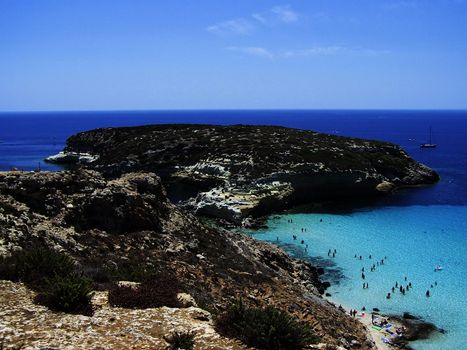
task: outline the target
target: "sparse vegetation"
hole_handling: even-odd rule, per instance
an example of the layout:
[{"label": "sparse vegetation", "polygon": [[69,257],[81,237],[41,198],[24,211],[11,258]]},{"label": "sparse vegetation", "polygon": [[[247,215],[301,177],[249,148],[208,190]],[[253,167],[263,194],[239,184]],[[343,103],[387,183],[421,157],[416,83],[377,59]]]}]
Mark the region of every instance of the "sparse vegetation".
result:
[{"label": "sparse vegetation", "polygon": [[4,258],[0,261],[0,278],[16,281],[21,281],[37,292],[36,302],[48,306],[49,308],[67,312],[84,312],[89,314],[92,310],[90,303],[91,281],[77,272],[73,260],[68,256],[46,247],[38,246],[24,249],[13,253],[10,257]]},{"label": "sparse vegetation", "polygon": [[90,313],[90,293],[92,290],[91,285],[92,287],[91,281],[86,278],[75,273],[65,276],[60,276],[58,275],[47,281],[47,287],[38,297],[39,301],[52,309],[67,312],[71,312]]},{"label": "sparse vegetation", "polygon": [[215,326],[218,332],[223,335],[239,339],[247,345],[258,349],[279,350],[291,350],[304,349],[308,344],[317,343],[319,339],[310,327],[304,323],[298,321],[288,314],[271,306],[263,308],[252,308],[246,307],[241,301],[231,306],[224,314],[217,317]]},{"label": "sparse vegetation", "polygon": [[122,285],[115,283],[109,288],[109,303],[113,306],[129,308],[151,308],[164,306],[173,307],[179,307],[180,304],[177,298],[177,294],[180,290],[180,285],[175,275],[166,273],[159,273],[146,279],[137,286]]},{"label": "sparse vegetation", "polygon": [[194,339],[195,333],[193,332],[174,332],[169,336],[164,338],[169,344],[169,345],[166,350],[192,350],[194,347],[195,342]]},{"label": "sparse vegetation", "polygon": [[0,259],[0,278],[15,281],[21,281],[27,284],[39,286],[46,284],[47,279],[57,276],[65,276],[71,273],[75,270],[75,266],[73,260],[68,256],[46,247],[39,246],[24,249],[20,251],[15,251],[10,257]]}]

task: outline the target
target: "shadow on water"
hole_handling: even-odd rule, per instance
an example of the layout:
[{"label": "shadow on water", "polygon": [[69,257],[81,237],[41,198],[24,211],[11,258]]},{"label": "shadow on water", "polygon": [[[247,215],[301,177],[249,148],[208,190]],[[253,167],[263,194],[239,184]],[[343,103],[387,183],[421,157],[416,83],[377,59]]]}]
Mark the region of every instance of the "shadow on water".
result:
[{"label": "shadow on water", "polygon": [[306,261],[310,263],[317,268],[322,267],[324,270],[324,274],[319,277],[324,282],[328,282],[334,285],[339,284],[342,280],[346,278],[341,268],[337,266],[335,262],[331,259],[323,257],[317,256],[311,256],[306,252],[304,248],[295,244],[288,243],[284,243],[273,241],[269,241],[269,242],[278,246],[281,248],[291,256],[298,259]]}]

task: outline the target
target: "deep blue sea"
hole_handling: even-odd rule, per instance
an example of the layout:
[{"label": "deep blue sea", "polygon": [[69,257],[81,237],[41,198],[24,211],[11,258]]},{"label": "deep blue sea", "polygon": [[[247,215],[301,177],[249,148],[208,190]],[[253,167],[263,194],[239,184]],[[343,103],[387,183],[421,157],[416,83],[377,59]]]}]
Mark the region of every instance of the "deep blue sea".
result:
[{"label": "deep blue sea", "polygon": [[[399,144],[415,159],[435,169],[441,175],[441,181],[433,186],[402,191],[371,206],[360,208],[352,212],[286,214],[270,216],[268,229],[252,233],[259,239],[276,242],[292,254],[310,258],[329,268],[326,277],[334,283],[329,290],[335,302],[358,309],[365,305],[367,309],[378,307],[382,312],[397,313],[408,311],[435,323],[447,332],[427,340],[414,343],[415,349],[467,349],[466,331],[467,319],[467,260],[465,256],[467,252],[467,111],[304,111],[297,110],[240,111],[171,111],[40,113],[0,113],[0,171],[14,167],[26,170],[41,169],[58,170],[57,166],[44,163],[42,159],[63,149],[66,138],[77,132],[102,127],[165,123],[245,124],[278,125],[312,130],[333,134],[389,141]],[[386,295],[395,283],[409,283],[414,287],[404,296],[396,292],[388,301]],[[435,149],[420,149],[419,144],[428,141],[428,130],[432,127],[434,140],[439,146]],[[366,270],[365,282],[369,283],[369,289],[362,289],[361,268]],[[385,264],[370,272],[372,264],[385,257]],[[337,249],[336,257],[327,257],[328,249]],[[300,243],[302,239],[309,245],[306,253]],[[434,272],[435,265],[444,266],[442,271]],[[292,233],[300,237],[296,242],[292,238]],[[430,298],[424,295],[430,289]],[[300,228],[307,228],[307,232],[302,232]],[[293,225],[287,222],[293,218]]]}]

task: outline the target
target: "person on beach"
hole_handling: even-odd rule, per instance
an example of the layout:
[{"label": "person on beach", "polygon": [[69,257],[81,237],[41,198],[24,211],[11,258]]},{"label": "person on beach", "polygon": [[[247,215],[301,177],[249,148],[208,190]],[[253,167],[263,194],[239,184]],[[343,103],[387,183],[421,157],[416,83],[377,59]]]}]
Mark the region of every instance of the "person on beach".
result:
[{"label": "person on beach", "polygon": [[293,240],[296,240],[297,239],[296,235],[293,235]]},{"label": "person on beach", "polygon": [[390,299],[391,298],[391,294],[392,293],[388,292],[386,298],[386,299]]},{"label": "person on beach", "polygon": [[362,260],[362,256],[360,254],[359,260]]},{"label": "person on beach", "polygon": [[392,293],[394,293],[395,289],[396,288],[392,287]]},{"label": "person on beach", "polygon": [[364,272],[364,267],[362,267],[361,272]]},{"label": "person on beach", "polygon": [[409,287],[412,287],[412,283],[410,281],[409,283]]},{"label": "person on beach", "polygon": [[332,255],[333,259],[335,257],[335,253],[333,253]]},{"label": "person on beach", "polygon": [[365,274],[363,272],[361,276],[363,280],[364,278],[365,280]]},{"label": "person on beach", "polygon": [[331,253],[331,249],[329,249],[328,251],[328,255],[329,257]]},{"label": "person on beach", "polygon": [[430,292],[428,289],[426,292],[426,297],[430,297]]},{"label": "person on beach", "polygon": [[369,258],[370,259],[372,259],[372,255],[370,253]]},{"label": "person on beach", "polygon": [[304,240],[301,240],[301,244],[304,244]]}]

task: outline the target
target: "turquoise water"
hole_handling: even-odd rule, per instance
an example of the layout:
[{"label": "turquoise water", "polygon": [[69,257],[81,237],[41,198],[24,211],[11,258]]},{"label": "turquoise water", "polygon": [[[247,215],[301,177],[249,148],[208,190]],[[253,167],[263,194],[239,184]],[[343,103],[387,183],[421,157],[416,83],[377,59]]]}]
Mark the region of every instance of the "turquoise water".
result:
[{"label": "turquoise water", "polygon": [[[314,261],[328,268],[327,279],[331,280],[332,286],[328,290],[335,302],[353,308],[360,309],[363,305],[369,310],[376,307],[385,313],[401,313],[407,311],[434,323],[445,330],[447,334],[439,334],[429,340],[413,342],[414,349],[467,349],[466,333],[467,317],[467,305],[465,301],[467,286],[465,277],[467,244],[465,237],[467,229],[467,206],[434,205],[430,206],[387,207],[345,215],[329,214],[297,214],[274,216],[268,222],[269,228],[253,233],[256,238],[277,243],[296,256],[320,257]],[[404,296],[397,289],[390,299],[386,299],[387,294],[396,281],[405,285],[411,282],[413,286]],[[377,266],[375,272],[370,271],[371,266],[385,257],[384,265]],[[329,248],[338,250],[335,258],[327,257]],[[444,266],[441,272],[433,271],[436,265]],[[368,282],[370,288],[362,289],[363,282]],[[361,268],[365,268],[365,281],[362,277]],[[430,289],[431,296],[427,299],[425,292]],[[297,235],[297,240],[293,240],[292,234]],[[300,228],[306,228],[308,232],[302,232]],[[304,248],[307,243],[308,247],[306,253]],[[294,223],[287,223],[290,218]]]}]

